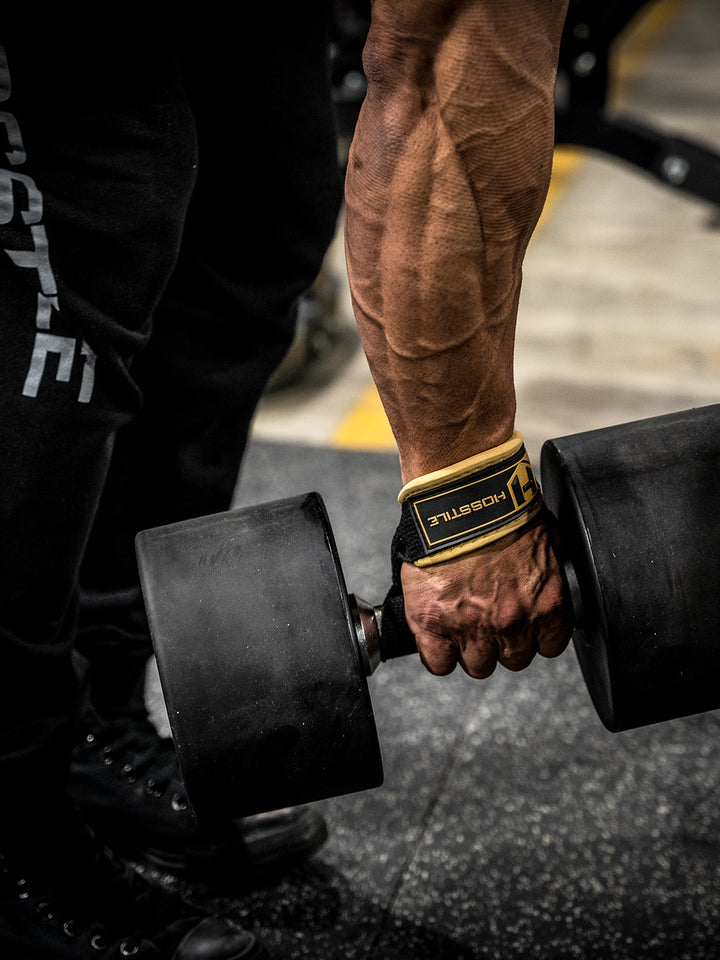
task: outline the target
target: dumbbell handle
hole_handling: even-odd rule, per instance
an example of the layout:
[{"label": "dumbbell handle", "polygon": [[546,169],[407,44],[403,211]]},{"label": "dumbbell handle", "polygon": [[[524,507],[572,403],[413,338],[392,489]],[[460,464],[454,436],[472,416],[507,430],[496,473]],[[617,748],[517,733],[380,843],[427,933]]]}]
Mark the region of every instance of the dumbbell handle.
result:
[{"label": "dumbbell handle", "polygon": [[405,619],[403,597],[400,591],[391,591],[382,606],[374,606],[353,594],[348,597],[356,638],[366,674],[370,676],[377,668],[380,663],[386,660],[417,653],[415,639]]},{"label": "dumbbell handle", "polygon": [[[374,606],[353,594],[348,597],[358,645],[367,676],[372,675],[382,661],[417,653],[416,641],[405,619],[404,600],[401,591],[393,587],[381,606]],[[570,594],[576,628],[580,627],[584,621],[582,600],[576,572],[569,562],[565,564],[564,573]]]}]

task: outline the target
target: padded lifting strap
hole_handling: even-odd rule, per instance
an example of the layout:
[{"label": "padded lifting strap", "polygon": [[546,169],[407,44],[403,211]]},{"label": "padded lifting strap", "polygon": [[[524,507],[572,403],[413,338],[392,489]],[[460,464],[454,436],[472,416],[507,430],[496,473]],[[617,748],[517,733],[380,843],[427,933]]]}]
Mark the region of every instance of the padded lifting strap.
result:
[{"label": "padded lifting strap", "polygon": [[542,506],[542,496],[523,443],[522,435],[516,431],[506,443],[451,466],[411,481],[404,486],[398,498],[402,505],[402,513],[395,540],[395,548],[400,559],[422,566],[434,564],[473,551],[506,535],[526,524],[536,516]]}]

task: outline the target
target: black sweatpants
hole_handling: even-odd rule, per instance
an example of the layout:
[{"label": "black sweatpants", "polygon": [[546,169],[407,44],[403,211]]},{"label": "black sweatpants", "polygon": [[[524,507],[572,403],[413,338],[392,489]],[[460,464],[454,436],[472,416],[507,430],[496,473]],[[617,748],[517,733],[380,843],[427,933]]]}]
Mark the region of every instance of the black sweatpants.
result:
[{"label": "black sweatpants", "polygon": [[150,652],[134,557],[134,535],[141,528],[228,508],[254,406],[293,335],[293,303],[315,278],[335,228],[340,199],[340,183],[326,69],[326,26],[324,4],[261,4],[244,31],[219,23],[169,32],[144,25],[106,26],[81,40],[67,29],[0,31],[0,320],[3,344],[0,367],[0,790],[11,803],[39,785],[61,785],[81,696],[72,653],[77,644],[90,662],[94,696],[106,712],[122,709],[137,686]]}]

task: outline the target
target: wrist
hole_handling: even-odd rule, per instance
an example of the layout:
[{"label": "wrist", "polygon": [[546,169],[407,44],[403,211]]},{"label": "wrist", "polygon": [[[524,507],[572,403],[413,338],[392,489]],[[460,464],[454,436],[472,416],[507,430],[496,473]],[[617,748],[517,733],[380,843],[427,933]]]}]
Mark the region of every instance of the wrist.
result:
[{"label": "wrist", "polygon": [[524,446],[522,435],[516,431],[508,441],[490,449],[412,480],[404,485],[398,498],[402,506],[401,525],[403,546],[402,558],[419,566],[432,565],[474,551],[513,533],[534,519],[542,505],[542,496]]}]

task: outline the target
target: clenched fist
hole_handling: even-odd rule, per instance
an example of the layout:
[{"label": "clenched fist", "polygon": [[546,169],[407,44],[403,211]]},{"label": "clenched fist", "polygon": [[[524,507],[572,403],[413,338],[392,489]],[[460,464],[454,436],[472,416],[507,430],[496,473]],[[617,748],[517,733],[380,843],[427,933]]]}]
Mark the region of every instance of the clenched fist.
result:
[{"label": "clenched fist", "polygon": [[553,546],[552,517],[544,510],[537,520],[517,533],[464,556],[424,568],[404,562],[401,573],[406,619],[415,636],[421,659],[431,674],[446,675],[453,671],[458,662],[471,677],[482,679],[491,676],[498,662],[514,672],[527,668],[537,652],[546,657],[559,656],[569,644],[573,623],[568,590]]}]

